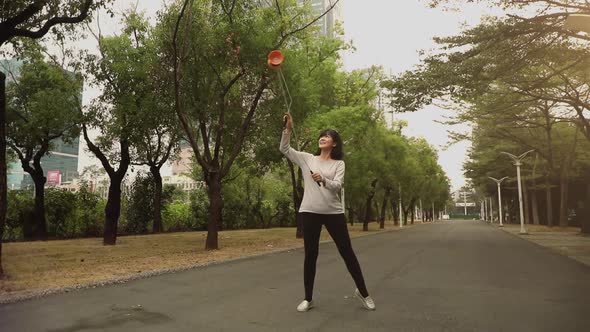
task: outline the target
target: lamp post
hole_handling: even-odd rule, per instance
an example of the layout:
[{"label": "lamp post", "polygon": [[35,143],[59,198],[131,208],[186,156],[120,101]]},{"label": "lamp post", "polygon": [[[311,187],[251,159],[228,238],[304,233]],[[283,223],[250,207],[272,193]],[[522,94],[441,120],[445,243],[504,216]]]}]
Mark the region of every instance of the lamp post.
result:
[{"label": "lamp post", "polygon": [[480,219],[485,220],[484,209],[482,202],[482,200],[480,200]]},{"label": "lamp post", "polygon": [[464,204],[464,215],[467,216],[467,203],[466,198],[467,192],[463,192]]},{"label": "lamp post", "polygon": [[517,169],[517,173],[518,193],[519,199],[520,221],[521,226],[520,230],[520,234],[527,234],[524,224],[524,214],[522,194],[522,187],[521,182],[520,167],[522,164],[522,160],[528,154],[535,150],[530,150],[518,156],[516,156],[507,152],[500,152],[509,156],[513,160],[515,165]]},{"label": "lamp post", "polygon": [[424,213],[422,204],[422,200],[420,198],[420,215],[421,223],[425,222],[424,221],[424,217],[423,213]]},{"label": "lamp post", "polygon": [[501,183],[509,177],[504,177],[500,179],[492,178],[494,177],[488,177],[492,180],[497,184],[498,199],[499,223],[499,227],[503,227],[503,215],[502,211],[501,194]]}]

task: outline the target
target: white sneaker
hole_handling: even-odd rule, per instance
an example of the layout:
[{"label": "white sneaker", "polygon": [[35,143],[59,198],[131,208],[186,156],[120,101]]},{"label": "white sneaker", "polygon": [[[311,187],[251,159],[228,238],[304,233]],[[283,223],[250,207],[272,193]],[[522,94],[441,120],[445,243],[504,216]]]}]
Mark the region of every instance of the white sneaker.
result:
[{"label": "white sneaker", "polygon": [[354,296],[358,298],[361,302],[364,307],[368,310],[375,310],[376,308],[374,301],[370,296],[364,297],[363,297],[358,289],[355,289],[355,291]]},{"label": "white sneaker", "polygon": [[313,301],[311,301],[303,300],[297,307],[297,311],[301,312],[305,312],[309,310],[314,307]]}]

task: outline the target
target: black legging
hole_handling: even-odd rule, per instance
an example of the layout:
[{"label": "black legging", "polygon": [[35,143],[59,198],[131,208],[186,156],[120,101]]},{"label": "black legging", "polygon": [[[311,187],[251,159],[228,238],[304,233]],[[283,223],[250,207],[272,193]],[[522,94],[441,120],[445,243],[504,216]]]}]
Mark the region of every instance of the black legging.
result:
[{"label": "black legging", "polygon": [[355,254],[352,248],[350,239],[344,214],[337,214],[331,215],[303,212],[299,214],[303,223],[304,241],[305,252],[304,271],[305,298],[308,302],[312,300],[314,282],[316,271],[316,265],[319,249],[319,242],[322,226],[324,225],[337,246],[339,252],[345,262],[346,266],[362,296],[367,297],[368,293],[359,263]]}]

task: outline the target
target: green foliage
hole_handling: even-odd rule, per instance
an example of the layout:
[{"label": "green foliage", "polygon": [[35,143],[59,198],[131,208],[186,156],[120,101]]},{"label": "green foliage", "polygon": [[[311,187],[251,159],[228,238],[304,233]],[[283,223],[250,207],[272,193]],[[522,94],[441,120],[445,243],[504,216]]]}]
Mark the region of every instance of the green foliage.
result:
[{"label": "green foliage", "polygon": [[75,217],[74,210],[76,206],[76,194],[68,191],[56,189],[47,189],[45,193],[46,214],[48,225],[48,233],[58,238],[71,238],[81,233],[80,225],[78,223],[73,217]]},{"label": "green foliage", "polygon": [[191,212],[191,206],[182,202],[174,202],[166,206],[162,214],[162,220],[165,232],[166,231],[172,232],[179,231],[204,230],[199,228],[195,222],[195,218]]},{"label": "green foliage", "polygon": [[181,189],[176,186],[172,185],[165,185],[163,186],[162,195],[162,204],[165,205],[175,202],[186,201],[190,200],[189,199],[189,195]]},{"label": "green foliage", "polygon": [[[71,36],[71,32],[75,29],[74,23],[78,23],[84,20],[90,21],[91,17],[90,13],[100,8],[108,6],[113,0],[64,0],[38,1],[34,2],[22,0],[11,0],[9,1],[2,1],[0,13],[0,22],[3,28],[0,34],[0,46],[4,46],[5,43],[10,43],[13,47],[11,53],[19,53],[24,48],[23,44],[30,38],[41,38],[50,31],[60,42]],[[9,53],[7,48],[0,48],[0,56]]]},{"label": "green foliage", "polygon": [[[436,39],[440,48],[426,56],[419,66],[388,81],[384,86],[390,93],[391,104],[399,111],[414,111],[436,101],[456,110],[456,115],[448,124],[470,124],[473,128],[470,134],[454,133],[454,140],[469,139],[473,144],[469,152],[469,160],[464,164],[465,174],[482,197],[496,194],[496,185],[488,177],[500,178],[511,176],[505,183],[508,187],[515,188],[514,167],[509,159],[501,151],[518,155],[529,150],[536,151],[523,161],[522,178],[537,203],[541,195],[537,192],[559,183],[560,223],[565,226],[566,207],[576,205],[568,196],[568,185],[587,183],[590,155],[590,100],[587,94],[590,82],[587,69],[590,64],[590,52],[586,44],[574,40],[589,40],[587,34],[564,28],[563,23],[573,8],[579,10],[588,9],[587,3],[580,1],[526,1],[501,0],[490,3],[494,7],[500,7],[506,12],[516,14],[499,17],[486,17],[476,26],[465,29],[458,35]],[[468,0],[431,1],[432,6],[473,2]],[[552,200],[540,201],[551,209]],[[552,216],[547,214],[544,219],[550,224]],[[517,196],[515,189],[509,191],[512,196]],[[537,206],[530,208],[538,214]]]},{"label": "green foliage", "polygon": [[[65,238],[88,237],[99,236],[102,232],[105,202],[101,200],[97,195],[88,191],[83,185],[81,191],[74,193],[57,189],[47,189],[45,194],[46,210],[46,216],[48,224],[48,232],[49,238],[60,239]],[[5,227],[4,240],[28,240],[32,234],[33,220],[33,201],[31,191],[8,191],[8,206],[7,223]]]},{"label": "green foliage", "polygon": [[21,159],[30,160],[39,151],[45,155],[52,140],[59,138],[66,142],[78,137],[80,132],[78,125],[80,111],[80,100],[72,96],[78,96],[82,89],[82,81],[80,77],[44,62],[39,51],[30,53],[17,72],[12,68],[5,68],[13,79],[7,86],[7,140],[10,147]]},{"label": "green foliage", "polygon": [[155,188],[153,176],[149,173],[145,174],[138,174],[131,187],[127,205],[125,223],[121,225],[125,233],[136,234],[143,234],[148,232],[148,228],[152,224],[154,212],[154,196]]},{"label": "green foliage", "polygon": [[190,193],[190,212],[192,217],[194,230],[203,230],[207,229],[208,213],[209,199],[206,190],[196,190]]},{"label": "green foliage", "polygon": [[76,194],[76,206],[73,219],[81,225],[80,230],[80,236],[87,237],[96,237],[102,235],[104,224],[104,209],[107,201],[102,200],[98,194],[90,192],[87,184],[83,183],[80,189]]},{"label": "green foliage", "polygon": [[288,178],[277,169],[258,175],[252,169],[236,167],[235,171],[238,176],[224,186],[224,227],[230,229],[255,228],[264,228],[291,225],[295,224],[292,215],[292,200]]},{"label": "green foliage", "polygon": [[4,229],[3,240],[9,241],[20,240],[24,239],[24,228],[28,227],[32,228],[33,207],[34,203],[30,192],[24,191],[8,191],[6,224]]}]

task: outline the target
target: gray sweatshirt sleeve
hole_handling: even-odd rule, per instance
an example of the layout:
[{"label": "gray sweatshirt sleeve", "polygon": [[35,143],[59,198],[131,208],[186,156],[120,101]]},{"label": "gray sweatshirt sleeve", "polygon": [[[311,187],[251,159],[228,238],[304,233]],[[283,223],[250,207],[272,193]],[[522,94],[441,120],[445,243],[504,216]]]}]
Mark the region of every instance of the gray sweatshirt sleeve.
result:
[{"label": "gray sweatshirt sleeve", "polygon": [[301,167],[304,165],[306,159],[310,154],[303,152],[298,151],[290,147],[290,139],[291,131],[287,129],[283,130],[280,144],[280,151],[290,160],[294,163]]},{"label": "gray sweatshirt sleeve", "polygon": [[325,184],[325,188],[335,192],[340,192],[341,189],[343,185],[345,172],[345,163],[342,161],[336,166],[336,170],[335,174],[334,179],[330,180],[331,179],[324,178]]}]

